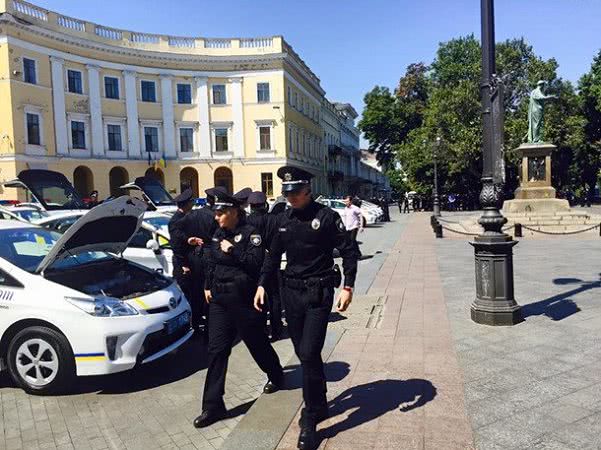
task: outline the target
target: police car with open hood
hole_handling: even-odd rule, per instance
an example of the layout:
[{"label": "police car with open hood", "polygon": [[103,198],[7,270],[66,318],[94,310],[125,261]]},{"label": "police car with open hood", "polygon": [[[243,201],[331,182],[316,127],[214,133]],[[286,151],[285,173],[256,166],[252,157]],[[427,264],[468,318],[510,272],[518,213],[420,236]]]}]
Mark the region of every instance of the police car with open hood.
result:
[{"label": "police car with open hood", "polygon": [[97,206],[84,215],[62,235],[49,230],[16,221],[0,221],[0,368],[7,370],[15,383],[31,394],[61,391],[68,387],[74,376],[110,374],[130,369],[137,365],[155,360],[182,345],[192,334],[190,326],[190,306],[181,291],[173,281],[157,272],[117,256],[122,253],[140,226],[147,205],[140,200],[125,196]]},{"label": "police car with open hood", "polygon": [[138,192],[142,195],[142,199],[147,202],[152,209],[161,213],[172,215],[177,211],[177,206],[171,194],[165,189],[163,185],[153,178],[146,176],[136,178],[134,181],[121,185],[119,189],[128,190],[130,194],[135,196]]}]

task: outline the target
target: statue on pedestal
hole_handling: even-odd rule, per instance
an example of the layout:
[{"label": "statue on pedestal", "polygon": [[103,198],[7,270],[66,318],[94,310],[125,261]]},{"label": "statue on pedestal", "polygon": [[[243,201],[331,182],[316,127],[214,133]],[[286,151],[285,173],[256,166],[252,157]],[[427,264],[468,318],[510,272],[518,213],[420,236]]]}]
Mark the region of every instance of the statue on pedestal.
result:
[{"label": "statue on pedestal", "polygon": [[541,143],[544,118],[544,107],[547,100],[558,98],[554,95],[545,95],[544,90],[546,85],[546,81],[541,80],[537,82],[537,87],[531,92],[530,97],[528,115],[529,122],[528,135],[528,143]]}]

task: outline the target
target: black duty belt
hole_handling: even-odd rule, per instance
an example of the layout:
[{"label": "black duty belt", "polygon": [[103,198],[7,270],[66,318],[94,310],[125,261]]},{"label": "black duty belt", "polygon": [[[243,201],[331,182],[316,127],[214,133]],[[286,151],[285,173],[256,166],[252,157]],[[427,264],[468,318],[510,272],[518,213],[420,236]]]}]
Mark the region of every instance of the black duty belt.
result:
[{"label": "black duty belt", "polygon": [[285,286],[293,289],[300,289],[323,288],[338,287],[340,284],[340,273],[333,272],[329,274],[322,277],[311,277],[303,279],[287,277],[284,275],[283,282]]}]

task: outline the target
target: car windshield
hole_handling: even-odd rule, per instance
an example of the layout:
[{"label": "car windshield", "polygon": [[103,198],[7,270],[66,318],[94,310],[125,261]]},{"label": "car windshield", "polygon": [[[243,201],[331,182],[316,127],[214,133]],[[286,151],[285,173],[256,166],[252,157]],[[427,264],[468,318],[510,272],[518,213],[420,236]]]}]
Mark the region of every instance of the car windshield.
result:
[{"label": "car windshield", "polygon": [[34,210],[17,210],[19,211],[14,211],[15,214],[28,221],[37,220],[42,219],[48,217],[48,214],[42,211]]},{"label": "car windshield", "polygon": [[159,230],[166,231],[168,231],[168,227],[170,219],[169,217],[161,216],[157,216],[155,217],[145,218],[144,221],[149,224],[155,228]]},{"label": "car windshield", "polygon": [[[0,256],[11,263],[24,270],[33,273],[61,236],[59,233],[39,228],[20,228],[16,229],[10,229],[0,230]],[[103,252],[91,251],[68,256],[55,262],[52,266],[53,269],[61,269],[100,260],[111,258],[109,254]]]}]

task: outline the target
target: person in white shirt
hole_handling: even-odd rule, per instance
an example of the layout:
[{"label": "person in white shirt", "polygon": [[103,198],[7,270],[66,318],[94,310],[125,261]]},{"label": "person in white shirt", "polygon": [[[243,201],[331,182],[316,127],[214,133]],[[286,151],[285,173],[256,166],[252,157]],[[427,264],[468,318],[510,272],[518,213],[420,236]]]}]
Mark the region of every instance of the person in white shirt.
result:
[{"label": "person in white shirt", "polygon": [[360,208],[353,204],[353,198],[350,194],[344,197],[345,207],[341,216],[347,231],[351,235],[352,240],[356,242],[358,232],[363,232],[363,218],[362,213]]}]

